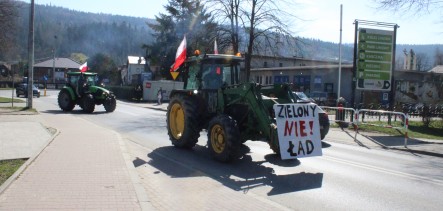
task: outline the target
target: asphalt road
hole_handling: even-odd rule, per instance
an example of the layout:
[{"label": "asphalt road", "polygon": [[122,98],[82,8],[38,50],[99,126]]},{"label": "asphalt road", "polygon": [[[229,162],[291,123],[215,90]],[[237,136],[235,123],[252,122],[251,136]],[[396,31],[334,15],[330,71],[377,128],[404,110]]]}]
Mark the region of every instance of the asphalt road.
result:
[{"label": "asphalt road", "polygon": [[[172,147],[167,135],[165,117],[165,112],[145,108],[119,101],[115,112],[106,114],[102,106],[97,106],[94,114],[83,114],[77,106],[72,114],[116,131],[122,135],[133,157],[134,163],[150,199],[155,207],[188,209],[218,207],[223,206],[230,210],[237,204],[242,204],[243,208],[258,206],[265,210],[272,208],[280,210],[289,209],[300,209],[317,210],[321,209],[336,210],[439,210],[443,207],[443,163],[441,158],[406,154],[335,143],[325,138],[323,146],[323,156],[296,160],[282,161],[273,154],[266,143],[248,141],[243,147],[245,155],[241,160],[228,164],[219,163],[211,159],[206,148],[206,133],[202,132],[197,146],[192,150],[183,150]],[[48,97],[34,98],[34,105],[39,111],[56,114],[59,110],[56,100],[57,91],[48,91]]]}]

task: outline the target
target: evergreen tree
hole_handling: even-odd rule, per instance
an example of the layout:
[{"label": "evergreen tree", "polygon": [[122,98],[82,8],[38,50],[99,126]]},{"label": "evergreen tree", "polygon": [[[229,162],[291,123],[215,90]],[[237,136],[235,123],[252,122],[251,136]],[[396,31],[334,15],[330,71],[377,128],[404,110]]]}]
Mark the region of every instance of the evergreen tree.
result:
[{"label": "evergreen tree", "polygon": [[152,24],[148,24],[155,32],[154,34],[155,42],[152,46],[152,53],[153,61],[159,62],[161,66],[161,70],[163,77],[170,78],[169,72],[170,66],[174,63],[176,51],[184,36],[186,36],[187,42],[187,55],[191,55],[194,50],[199,50],[203,53],[212,53],[213,46],[212,41],[215,36],[215,29],[217,25],[214,22],[210,14],[206,12],[204,5],[198,0],[169,0],[168,4],[165,7],[168,14],[159,14],[156,18],[156,23]]}]

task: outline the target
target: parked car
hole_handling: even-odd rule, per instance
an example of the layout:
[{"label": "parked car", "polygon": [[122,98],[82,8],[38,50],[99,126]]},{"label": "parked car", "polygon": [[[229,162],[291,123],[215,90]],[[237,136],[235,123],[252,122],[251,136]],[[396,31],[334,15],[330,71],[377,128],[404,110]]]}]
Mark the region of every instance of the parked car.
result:
[{"label": "parked car", "polygon": [[328,99],[328,95],[327,92],[311,92],[309,95],[309,97],[313,99],[317,105],[322,106],[326,105],[327,99]]},{"label": "parked car", "polygon": [[[16,95],[18,98],[21,94],[22,95],[26,98],[28,95],[28,84],[26,83],[21,83],[23,84],[19,84],[16,88]],[[40,96],[40,91],[34,84],[33,86],[33,96],[41,97]]]},{"label": "parked car", "polygon": [[309,94],[309,97],[313,99],[317,105],[318,104],[320,106],[336,106],[336,102],[337,96],[335,93],[331,93],[315,91]]},{"label": "parked car", "polygon": [[313,99],[308,97],[304,92],[293,92],[293,94],[294,94],[303,101],[310,102],[311,102],[315,103],[315,99],[314,101]]},{"label": "parked car", "polygon": [[[321,139],[323,140],[328,133],[329,131],[330,126],[329,117],[327,113],[322,109],[319,106],[319,117],[320,131]],[[315,104],[314,100],[310,98],[309,98],[302,92],[293,92],[293,95],[297,101],[297,103],[304,103]]]}]

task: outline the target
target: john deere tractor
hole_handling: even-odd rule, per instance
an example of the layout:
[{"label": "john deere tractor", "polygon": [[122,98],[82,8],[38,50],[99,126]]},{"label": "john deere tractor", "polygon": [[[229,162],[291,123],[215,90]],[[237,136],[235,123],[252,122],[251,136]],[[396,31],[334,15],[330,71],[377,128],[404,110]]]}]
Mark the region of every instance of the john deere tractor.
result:
[{"label": "john deere tractor", "polygon": [[[275,116],[273,109],[273,104],[300,103],[299,99],[291,92],[289,84],[277,84],[269,86],[265,86],[252,82],[247,82],[240,68],[243,58],[239,56],[214,54],[201,55],[188,58],[179,70],[184,82],[184,89],[171,91],[167,115],[167,126],[169,138],[174,146],[181,148],[191,148],[195,146],[202,130],[207,130],[208,139],[207,145],[212,156],[217,160],[224,162],[238,158],[242,156],[240,152],[241,144],[249,140],[266,141],[275,153],[280,153]],[[329,129],[329,121],[326,113],[322,112],[319,114],[321,139],[325,137]]]},{"label": "john deere tractor", "polygon": [[114,94],[110,91],[101,86],[95,85],[97,73],[87,72],[82,73],[80,72],[69,72],[67,75],[67,82],[65,86],[60,90],[58,97],[58,103],[60,108],[64,111],[72,111],[75,105],[79,105],[85,113],[91,113],[95,110],[95,105],[99,105],[103,104],[106,112],[113,112],[116,107],[116,100]]}]

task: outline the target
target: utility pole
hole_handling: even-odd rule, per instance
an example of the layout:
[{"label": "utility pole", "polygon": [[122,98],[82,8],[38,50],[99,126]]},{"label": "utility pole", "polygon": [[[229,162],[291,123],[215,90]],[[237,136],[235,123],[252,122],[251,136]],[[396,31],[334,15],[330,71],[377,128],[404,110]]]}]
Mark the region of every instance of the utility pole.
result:
[{"label": "utility pole", "polygon": [[27,86],[28,94],[27,105],[28,109],[32,109],[33,107],[33,102],[32,104],[33,98],[33,76],[34,56],[34,7],[34,0],[31,0],[30,16],[29,20],[29,24],[28,45],[28,84],[28,88]]},{"label": "utility pole", "polygon": [[339,50],[339,62],[338,85],[337,97],[336,102],[338,102],[338,100],[341,96],[341,79],[342,61],[342,24],[343,10],[343,6],[341,3],[340,8],[340,33]]}]

